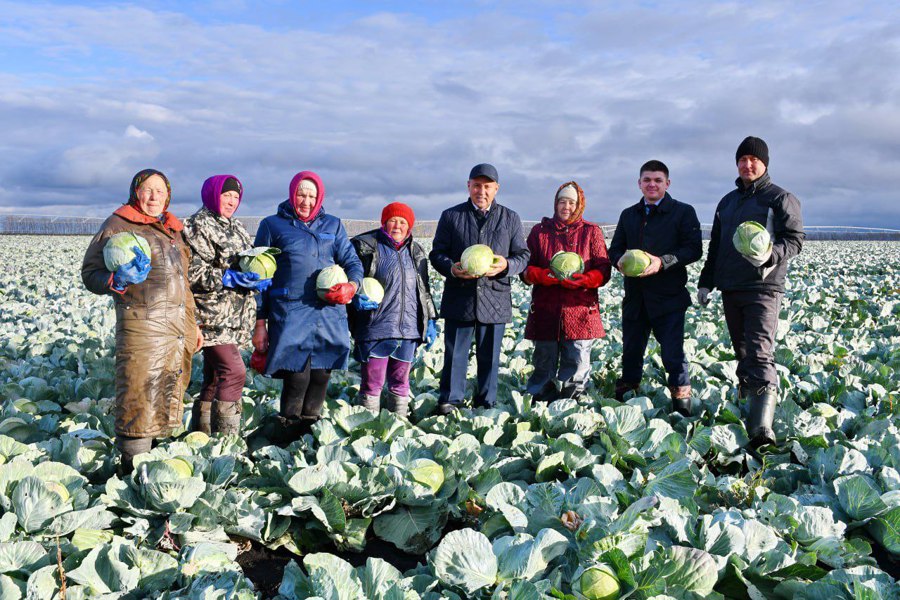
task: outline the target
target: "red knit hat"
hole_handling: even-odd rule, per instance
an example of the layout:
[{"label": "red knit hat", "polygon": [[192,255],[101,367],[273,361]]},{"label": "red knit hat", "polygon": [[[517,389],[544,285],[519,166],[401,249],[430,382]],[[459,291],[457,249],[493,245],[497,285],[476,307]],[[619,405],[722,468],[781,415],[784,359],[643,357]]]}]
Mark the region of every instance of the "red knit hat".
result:
[{"label": "red knit hat", "polygon": [[413,228],[415,221],[415,216],[412,208],[403,203],[397,202],[393,202],[384,207],[381,216],[381,222],[383,226],[391,217],[400,217],[404,219],[408,222],[410,230]]}]

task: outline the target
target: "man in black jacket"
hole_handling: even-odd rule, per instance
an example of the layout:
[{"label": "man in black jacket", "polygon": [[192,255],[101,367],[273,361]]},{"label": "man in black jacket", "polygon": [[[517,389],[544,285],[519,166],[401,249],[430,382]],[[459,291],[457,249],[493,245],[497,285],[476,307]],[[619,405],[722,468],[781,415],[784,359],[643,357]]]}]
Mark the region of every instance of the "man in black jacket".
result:
[{"label": "man in black jacket", "polygon": [[615,395],[620,402],[627,392],[638,389],[642,376],[644,355],[651,331],[660,345],[663,364],[667,372],[669,388],[675,410],[686,416],[691,412],[691,390],[688,366],[683,347],[686,309],[692,304],[687,289],[687,265],[698,260],[702,254],[702,241],[699,222],[693,207],[671,197],[667,191],[670,184],[668,167],[659,160],[651,160],[641,166],[638,183],[643,195],[641,200],[621,213],[609,251],[610,260],[620,270],[623,255],[629,250],[640,249],[650,256],[651,262],[639,276],[624,278],[625,295],[622,306],[623,351],[621,379],[617,381]]},{"label": "man in black jacket", "polygon": [[[441,377],[438,413],[447,415],[464,400],[469,353],[473,336],[475,340],[478,388],[474,400],[474,406],[492,407],[496,399],[500,347],[506,324],[512,321],[510,279],[525,270],[529,257],[519,216],[513,211],[493,201],[499,188],[497,170],[491,164],[478,164],[471,170],[468,181],[469,200],[445,210],[440,217],[429,258],[434,268],[446,278],[439,314],[445,321],[445,344],[444,365]],[[486,274],[480,277],[469,274],[458,264],[463,251],[474,243],[491,246],[495,255],[494,264]]]},{"label": "man in black jacket", "polygon": [[[805,238],[799,202],[794,195],[771,182],[768,174],[769,154],[767,144],[760,138],[748,137],[740,143],[735,156],[739,177],[736,181],[737,188],[724,196],[717,206],[708,253],[698,284],[698,301],[705,305],[713,288],[721,289],[726,321],[738,364],[737,369],[739,396],[748,398],[750,407],[747,428],[751,444],[755,448],[776,442],[772,427],[777,400],[778,380],[774,357],[775,336],[783,293],[788,261],[800,252]],[[772,241],[768,248],[757,256],[744,256],[735,248],[732,240],[737,226],[747,221],[754,221],[766,226]]]}]

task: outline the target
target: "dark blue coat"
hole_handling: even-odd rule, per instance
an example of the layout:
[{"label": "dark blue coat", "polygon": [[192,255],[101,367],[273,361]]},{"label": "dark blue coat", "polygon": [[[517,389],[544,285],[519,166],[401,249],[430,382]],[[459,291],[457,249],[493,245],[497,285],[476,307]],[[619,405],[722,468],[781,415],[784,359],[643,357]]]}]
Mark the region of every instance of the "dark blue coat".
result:
[{"label": "dark blue coat", "polygon": [[[440,317],[461,321],[487,323],[508,323],[512,321],[510,278],[524,271],[528,263],[530,253],[526,245],[520,218],[517,213],[494,202],[480,228],[472,201],[467,201],[443,211],[438,224],[429,258],[433,266],[446,280],[440,308]],[[509,269],[494,277],[483,277],[476,279],[460,279],[452,275],[451,266],[459,261],[464,250],[474,244],[484,244],[490,246],[496,255],[506,257]]]},{"label": "dark blue coat", "polygon": [[290,203],[286,201],[279,205],[277,214],[263,219],[258,228],[254,245],[276,247],[283,251],[276,257],[277,267],[271,288],[259,295],[257,317],[268,319],[269,347],[265,374],[275,374],[279,371],[303,371],[308,360],[312,369],[346,369],[350,346],[346,308],[342,305],[332,305],[319,299],[316,290],[316,278],[322,268],[338,263],[345,271],[349,280],[359,285],[363,276],[362,266],[339,219],[321,212],[308,225],[297,219]]},{"label": "dark blue coat", "polygon": [[627,250],[638,249],[648,252],[662,259],[662,268],[658,273],[643,278],[624,277],[625,296],[623,301],[622,314],[624,319],[638,319],[643,305],[651,318],[678,310],[685,311],[692,303],[686,287],[688,279],[687,266],[702,257],[702,239],[699,221],[692,206],[676,200],[667,193],[660,202],[657,213],[650,218],[646,214],[643,199],[622,211],[608,252],[611,263],[615,266]]}]

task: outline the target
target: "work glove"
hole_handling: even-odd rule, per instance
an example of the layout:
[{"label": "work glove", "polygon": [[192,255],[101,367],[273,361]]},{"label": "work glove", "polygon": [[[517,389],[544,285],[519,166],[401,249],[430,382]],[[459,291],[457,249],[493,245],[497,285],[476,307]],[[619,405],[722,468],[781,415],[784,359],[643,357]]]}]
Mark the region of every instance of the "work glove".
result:
[{"label": "work glove", "polygon": [[227,288],[232,288],[241,287],[252,290],[263,291],[272,285],[272,278],[260,279],[260,274],[253,272],[243,272],[230,269],[226,269],[222,278],[222,285]]},{"label": "work glove", "polygon": [[266,365],[267,359],[267,353],[259,350],[255,349],[251,355],[249,363],[251,368],[259,373],[264,373]]},{"label": "work glove", "polygon": [[425,336],[425,345],[426,349],[430,349],[436,339],[440,329],[439,325],[437,324],[435,320],[430,320],[429,319]]},{"label": "work glove", "polygon": [[351,304],[353,308],[359,311],[366,311],[378,309],[380,303],[369,298],[364,293],[359,293],[354,296]]},{"label": "work glove", "polygon": [[746,260],[756,267],[761,267],[768,262],[771,256],[772,252],[772,244],[770,243],[766,251],[760,254],[754,255],[742,255]]},{"label": "work glove", "polygon": [[533,285],[550,286],[559,285],[560,281],[553,276],[551,270],[547,268],[542,268],[535,266],[527,266],[525,273],[525,280]]},{"label": "work glove", "polygon": [[124,291],[128,285],[141,283],[145,281],[151,269],[150,258],[143,252],[139,246],[133,246],[132,249],[136,256],[128,263],[119,266],[112,276],[112,289],[120,292]]},{"label": "work glove", "polygon": [[350,283],[340,283],[331,287],[324,295],[324,300],[332,304],[343,304],[345,305],[351,302],[356,292],[355,287]]},{"label": "work glove", "polygon": [[580,273],[575,273],[567,280],[562,280],[561,285],[568,289],[597,289],[603,284],[603,276],[601,272],[597,270],[590,270],[582,274]]},{"label": "work glove", "polygon": [[700,305],[705,306],[709,303],[710,299],[709,297],[711,289],[701,287],[698,289],[697,296],[697,300]]}]

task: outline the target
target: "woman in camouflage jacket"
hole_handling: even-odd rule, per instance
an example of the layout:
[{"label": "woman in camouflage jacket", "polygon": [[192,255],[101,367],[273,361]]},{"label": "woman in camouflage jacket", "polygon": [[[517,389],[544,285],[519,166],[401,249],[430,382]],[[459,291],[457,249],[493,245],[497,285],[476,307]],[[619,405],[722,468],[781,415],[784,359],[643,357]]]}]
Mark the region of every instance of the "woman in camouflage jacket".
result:
[{"label": "woman in camouflage jacket", "polygon": [[242,224],[233,216],[239,206],[243,192],[241,182],[232,175],[215,175],[204,182],[201,193],[203,207],[185,221],[185,235],[193,253],[189,277],[197,308],[197,321],[203,333],[203,381],[200,395],[192,410],[191,430],[208,433],[237,433],[240,425],[241,401],[246,372],[240,349],[249,345],[256,312],[254,293],[262,283],[239,272],[238,262],[240,253],[253,247],[250,236]]}]

